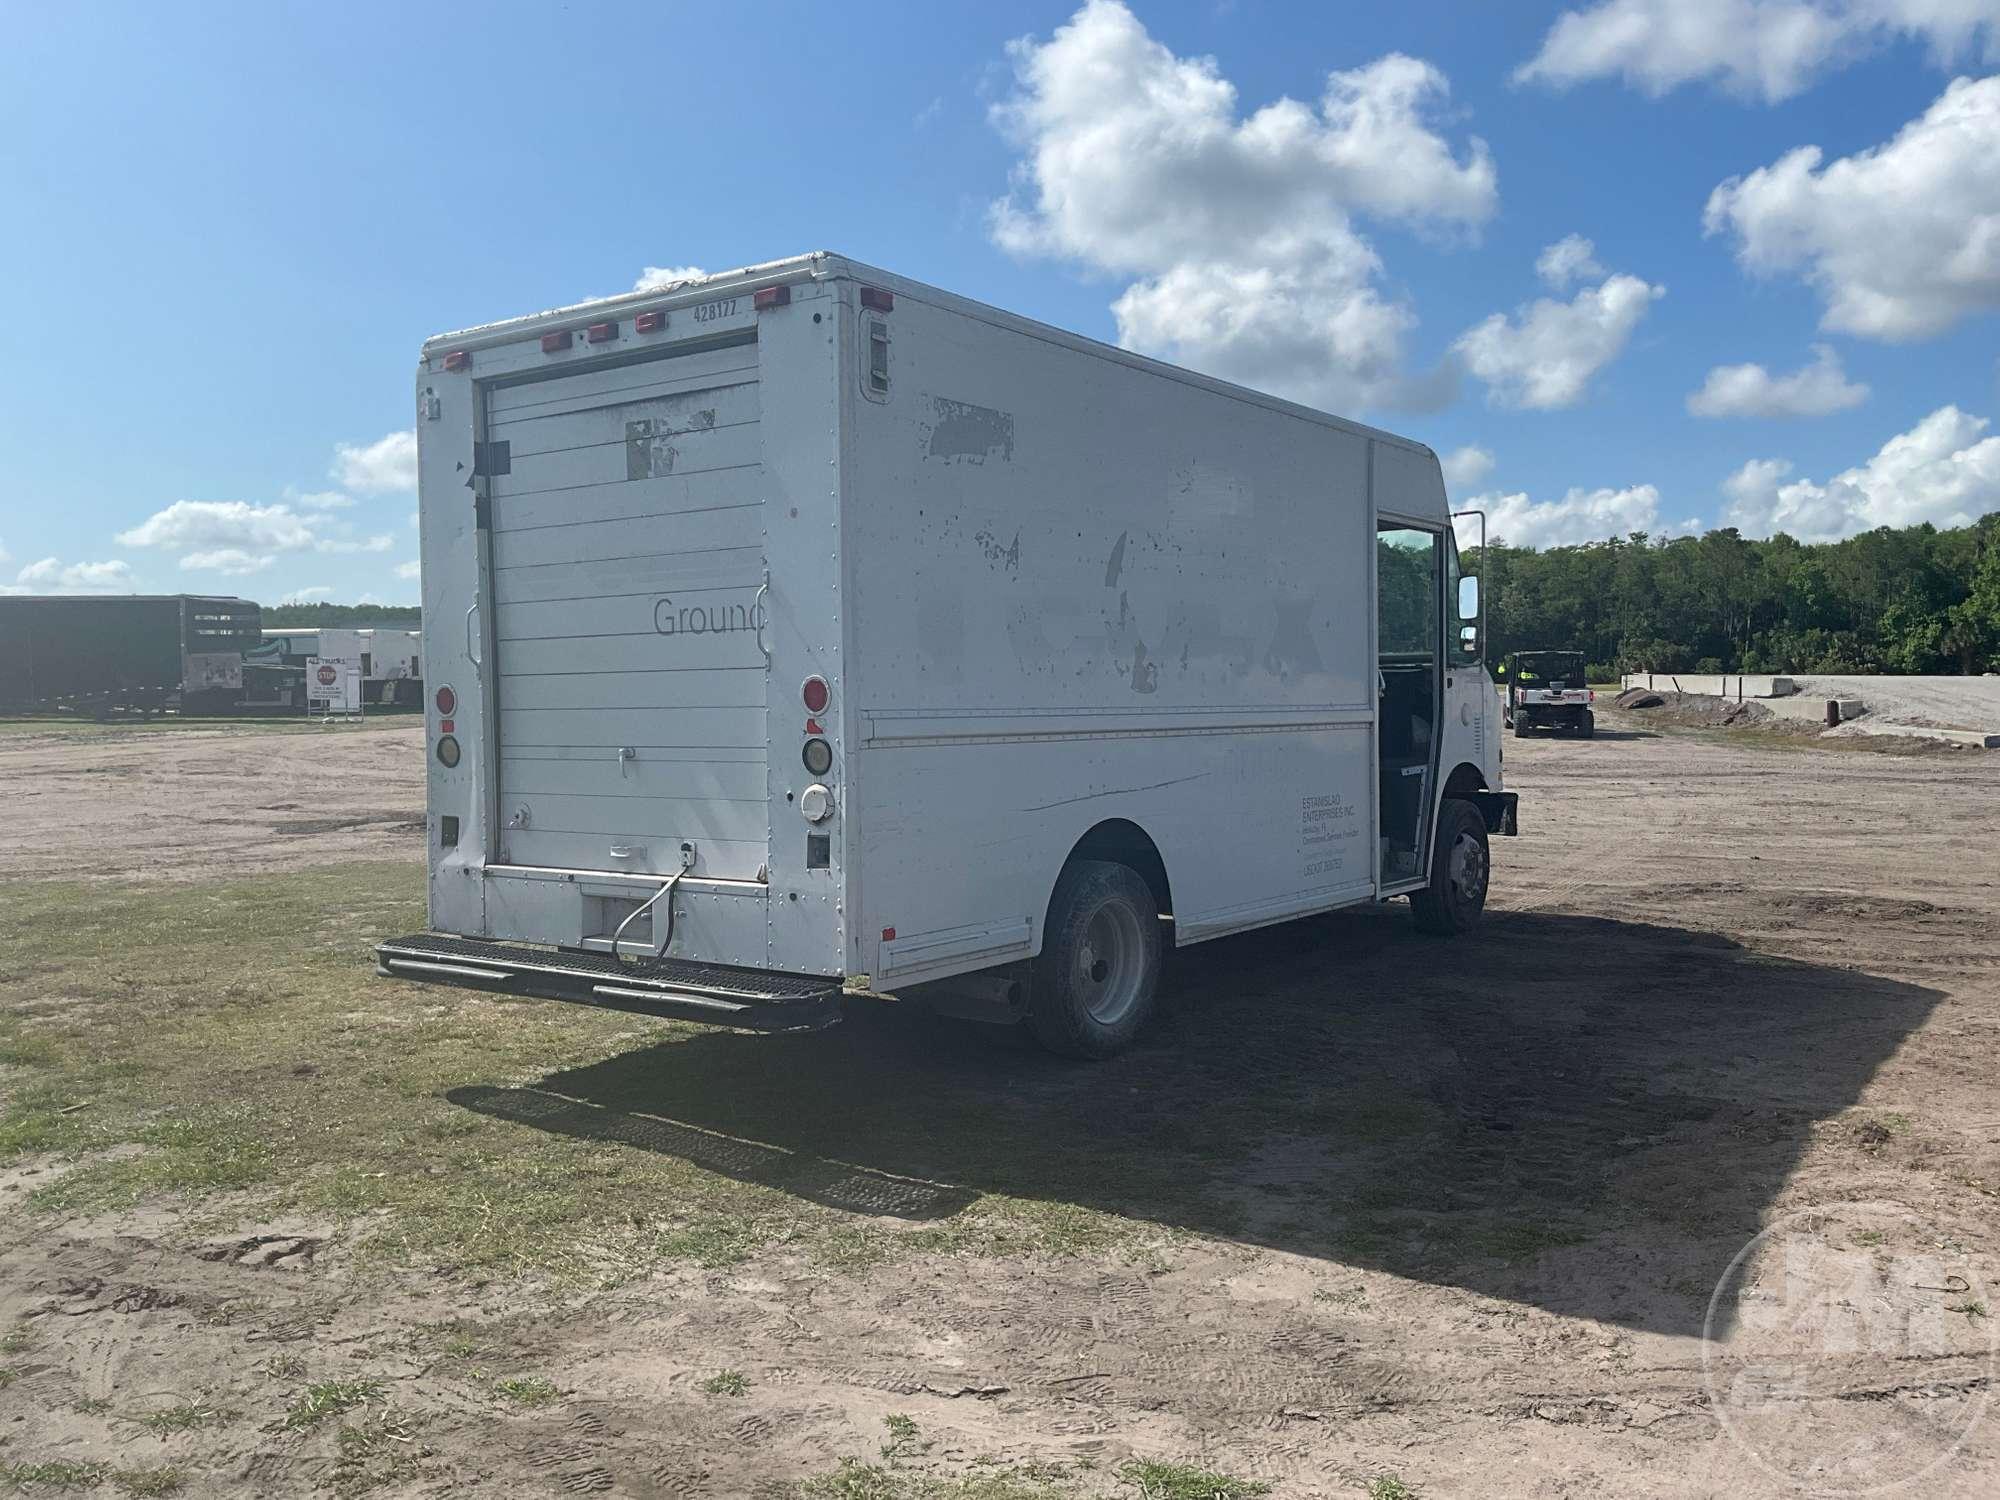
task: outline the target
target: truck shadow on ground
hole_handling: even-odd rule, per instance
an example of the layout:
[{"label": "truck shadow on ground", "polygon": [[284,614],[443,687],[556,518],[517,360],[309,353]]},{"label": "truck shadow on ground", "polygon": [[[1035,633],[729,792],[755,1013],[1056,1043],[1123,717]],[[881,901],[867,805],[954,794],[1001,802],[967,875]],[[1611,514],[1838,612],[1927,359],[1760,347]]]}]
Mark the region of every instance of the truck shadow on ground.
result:
[{"label": "truck shadow on ground", "polygon": [[1823,1122],[1850,1108],[1877,1068],[1928,1015],[1941,992],[1864,973],[1761,955],[1715,933],[1570,915],[1494,912],[1477,935],[1444,945],[1420,937],[1396,910],[1334,914],[1180,952],[1166,983],[1167,1014],[1138,1049],[1102,1065],[1068,1063],[1042,1054],[1014,1032],[927,1018],[913,1006],[858,1002],[832,1032],[787,1039],[700,1030],[545,1078],[532,1088],[460,1088],[448,1096],[464,1108],[565,1134],[661,1153],[838,1209],[923,1222],[949,1220],[987,1195],[1069,1204],[1654,1331],[1699,1334],[1713,1283],[1752,1234]]}]

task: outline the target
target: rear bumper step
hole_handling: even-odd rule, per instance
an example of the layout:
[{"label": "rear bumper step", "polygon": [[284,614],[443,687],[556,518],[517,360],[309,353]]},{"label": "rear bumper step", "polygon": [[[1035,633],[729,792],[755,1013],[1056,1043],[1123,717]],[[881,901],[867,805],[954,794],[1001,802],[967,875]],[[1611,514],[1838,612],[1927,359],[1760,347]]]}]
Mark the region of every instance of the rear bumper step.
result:
[{"label": "rear bumper step", "polygon": [[465,986],[767,1032],[819,1030],[839,1020],[842,989],[840,980],[671,959],[624,965],[607,954],[559,951],[437,935],[417,935],[384,942],[376,948],[377,972],[389,977]]}]

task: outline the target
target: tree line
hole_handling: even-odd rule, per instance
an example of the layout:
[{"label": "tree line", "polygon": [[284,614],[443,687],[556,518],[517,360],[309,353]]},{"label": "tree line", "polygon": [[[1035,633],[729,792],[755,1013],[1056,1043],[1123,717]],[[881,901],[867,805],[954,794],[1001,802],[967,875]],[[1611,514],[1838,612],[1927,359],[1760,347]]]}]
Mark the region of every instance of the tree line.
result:
[{"label": "tree line", "polygon": [[1928,523],[1899,529],[1884,527],[1834,543],[1808,544],[1781,533],[1764,540],[1746,538],[1730,527],[1695,536],[1655,538],[1642,532],[1602,542],[1542,549],[1509,546],[1501,538],[1465,553],[1464,571],[1479,573],[1487,607],[1489,661],[1516,650],[1582,650],[1596,681],[1627,671],[1949,674],[2000,671],[2000,513],[1970,526],[1942,531]]}]

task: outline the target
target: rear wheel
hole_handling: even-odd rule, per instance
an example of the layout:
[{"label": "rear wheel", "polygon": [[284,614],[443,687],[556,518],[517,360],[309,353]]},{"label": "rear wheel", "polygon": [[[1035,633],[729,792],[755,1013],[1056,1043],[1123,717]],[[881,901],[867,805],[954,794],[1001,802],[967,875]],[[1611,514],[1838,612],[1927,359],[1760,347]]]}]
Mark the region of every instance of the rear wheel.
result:
[{"label": "rear wheel", "polygon": [[1589,738],[1594,737],[1594,712],[1585,709],[1579,720],[1578,731],[1582,737]]},{"label": "rear wheel", "polygon": [[1412,893],[1410,899],[1417,927],[1428,934],[1455,935],[1476,925],[1483,911],[1490,878],[1490,855],[1485,820],[1478,807],[1468,801],[1450,797],[1441,804],[1428,888]]},{"label": "rear wheel", "polygon": [[1513,720],[1513,730],[1515,738],[1525,738],[1529,736],[1532,722],[1524,712],[1517,710]]},{"label": "rear wheel", "polygon": [[1041,955],[1036,959],[1027,1004],[1029,1026],[1038,1041],[1050,1051],[1074,1057],[1106,1058],[1129,1044],[1153,1012],[1163,949],[1157,905],[1146,882],[1127,866],[1113,862],[1076,860],[1064,868],[1052,897]]}]

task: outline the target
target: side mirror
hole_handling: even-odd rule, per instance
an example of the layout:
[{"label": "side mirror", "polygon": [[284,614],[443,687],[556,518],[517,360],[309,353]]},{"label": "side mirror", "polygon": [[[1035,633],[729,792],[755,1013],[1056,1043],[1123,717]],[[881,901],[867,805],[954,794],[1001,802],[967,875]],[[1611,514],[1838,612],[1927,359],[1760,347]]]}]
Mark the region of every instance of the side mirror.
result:
[{"label": "side mirror", "polygon": [[1467,658],[1476,659],[1480,650],[1477,627],[1473,625],[1464,625],[1460,632],[1461,651]]},{"label": "side mirror", "polygon": [[1477,576],[1470,575],[1459,578],[1457,609],[1460,621],[1477,621],[1479,617],[1479,581]]}]

